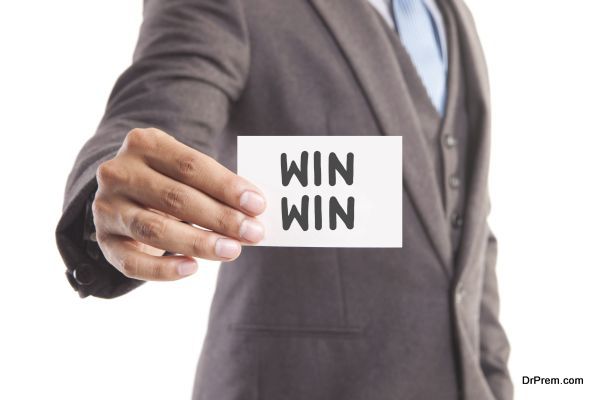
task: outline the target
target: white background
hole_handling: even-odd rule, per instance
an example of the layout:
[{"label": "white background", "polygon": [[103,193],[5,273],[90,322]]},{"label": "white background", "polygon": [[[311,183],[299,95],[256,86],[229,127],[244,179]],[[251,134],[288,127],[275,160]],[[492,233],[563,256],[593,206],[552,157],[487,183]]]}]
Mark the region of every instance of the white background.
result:
[{"label": "white background", "polygon": [[[58,398],[63,399],[189,399],[197,356],[201,347],[217,266],[204,261],[195,277],[175,283],[147,285],[122,298],[106,301],[94,299],[80,300],[67,284],[52,233],[59,217],[65,180],[80,145],[95,129],[114,80],[129,63],[141,18],[141,1],[20,1],[0,3],[0,111],[1,145],[0,244],[0,399]],[[510,364],[515,382],[517,399],[600,399],[598,260],[600,133],[598,126],[600,7],[595,1],[507,0],[502,1],[470,0],[490,65],[494,113],[494,131],[491,188],[493,203],[492,225],[501,243],[498,268],[502,300],[502,319],[511,339],[513,350]],[[523,386],[521,376],[584,377],[583,386]]]}]

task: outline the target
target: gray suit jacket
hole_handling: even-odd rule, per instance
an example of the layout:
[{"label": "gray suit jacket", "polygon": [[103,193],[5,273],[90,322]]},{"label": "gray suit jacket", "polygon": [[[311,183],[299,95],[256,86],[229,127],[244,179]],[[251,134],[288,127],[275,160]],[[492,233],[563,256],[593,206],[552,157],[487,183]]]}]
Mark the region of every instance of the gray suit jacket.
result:
[{"label": "gray suit jacket", "polygon": [[85,204],[96,189],[95,170],[100,163],[114,156],[130,128],[152,126],[165,130],[192,147],[216,157],[235,171],[236,135],[402,135],[404,139],[404,245],[403,249],[245,248],[239,260],[221,265],[205,343],[199,365],[194,393],[195,399],[453,399],[484,400],[512,398],[512,386],[506,367],[509,345],[498,320],[498,296],[495,271],[496,241],[485,222],[489,211],[487,189],[490,131],[488,83],[484,61],[471,16],[461,0],[447,0],[455,13],[469,76],[476,95],[469,98],[477,137],[462,240],[458,256],[454,257],[438,188],[402,73],[388,39],[389,29],[365,0],[146,0],[142,27],[132,66],[118,79],[97,132],[81,150],[67,184],[63,214],[57,229],[57,243],[67,266],[67,277],[81,296],[116,297],[141,284],[118,273],[81,235],[86,229]]}]

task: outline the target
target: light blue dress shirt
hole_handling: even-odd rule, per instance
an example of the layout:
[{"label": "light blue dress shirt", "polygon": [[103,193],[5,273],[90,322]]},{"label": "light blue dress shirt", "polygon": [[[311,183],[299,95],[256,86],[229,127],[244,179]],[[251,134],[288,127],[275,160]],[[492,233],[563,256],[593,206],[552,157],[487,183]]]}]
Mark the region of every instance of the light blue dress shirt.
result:
[{"label": "light blue dress shirt", "polygon": [[435,0],[368,0],[372,5],[382,16],[385,21],[398,32],[404,46],[409,54],[414,65],[433,104],[439,113],[443,115],[445,110],[446,96],[446,85],[448,65],[446,37],[443,18]]}]

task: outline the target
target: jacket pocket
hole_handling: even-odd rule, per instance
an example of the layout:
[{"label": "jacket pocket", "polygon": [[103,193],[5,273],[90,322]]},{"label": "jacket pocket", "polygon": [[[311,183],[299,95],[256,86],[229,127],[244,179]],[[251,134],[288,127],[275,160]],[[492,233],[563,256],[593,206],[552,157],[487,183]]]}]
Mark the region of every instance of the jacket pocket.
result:
[{"label": "jacket pocket", "polygon": [[241,334],[272,336],[292,336],[301,337],[305,336],[309,337],[314,336],[328,338],[352,339],[362,337],[363,333],[362,327],[356,326],[335,327],[321,326],[297,326],[275,325],[260,324],[240,323],[233,323],[228,326],[233,332]]}]

